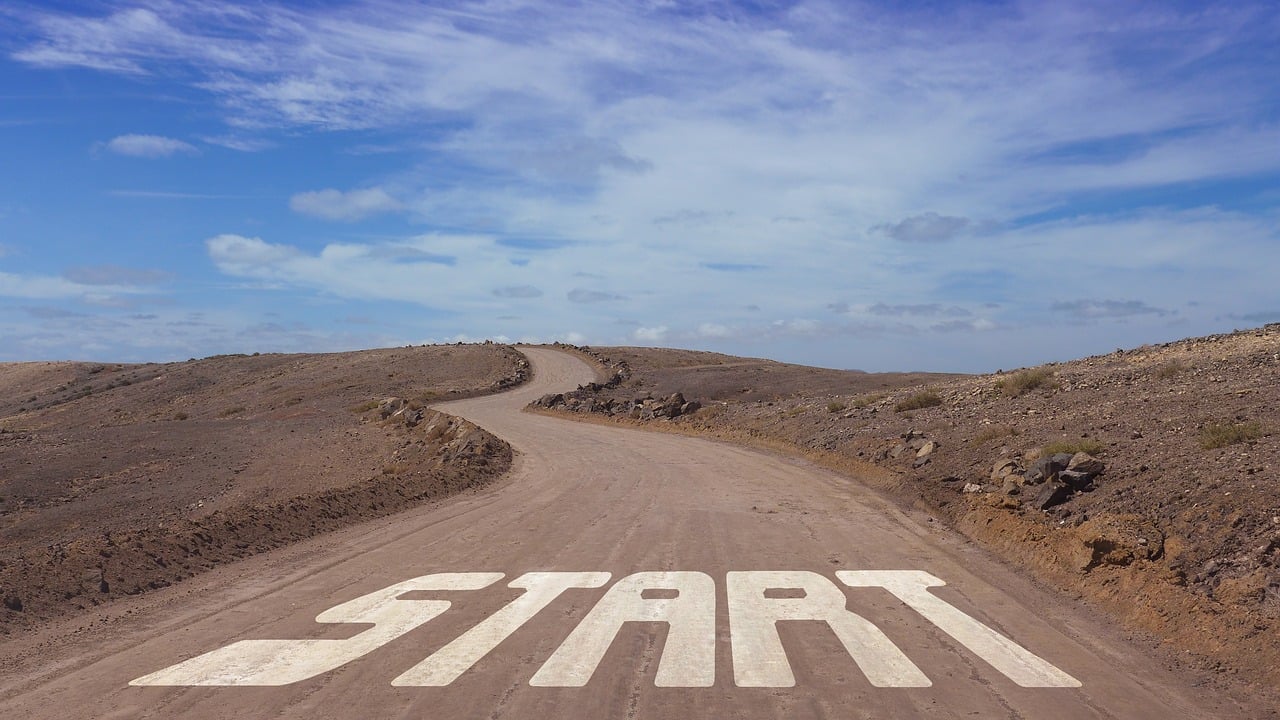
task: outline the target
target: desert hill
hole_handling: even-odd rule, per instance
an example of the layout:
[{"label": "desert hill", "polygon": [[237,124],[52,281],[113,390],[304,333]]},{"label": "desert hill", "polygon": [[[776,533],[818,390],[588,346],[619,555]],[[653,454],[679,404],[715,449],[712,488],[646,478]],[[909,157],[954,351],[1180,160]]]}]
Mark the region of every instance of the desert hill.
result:
[{"label": "desert hill", "polygon": [[583,348],[600,365],[602,382],[573,393],[542,399],[540,406],[584,418],[716,437],[811,458],[883,491],[900,504],[947,523],[1006,559],[1163,642],[1171,656],[1276,686],[1280,681],[1280,430],[1280,324],[1259,329],[1191,339],[1014,371],[972,376],[885,375],[823,370],[690,351],[638,348]]},{"label": "desert hill", "polygon": [[427,402],[501,390],[525,379],[527,361],[510,347],[484,344],[398,348],[334,354],[223,356],[174,363],[131,365],[62,362],[0,363],[0,633],[174,582],[217,564],[456,491],[502,474],[510,463],[509,447],[474,426],[419,409]]}]

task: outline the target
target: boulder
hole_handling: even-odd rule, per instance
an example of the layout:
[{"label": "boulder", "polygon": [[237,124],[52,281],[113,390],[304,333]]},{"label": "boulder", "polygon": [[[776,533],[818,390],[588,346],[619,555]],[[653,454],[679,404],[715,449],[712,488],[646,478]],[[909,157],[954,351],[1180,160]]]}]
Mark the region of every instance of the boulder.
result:
[{"label": "boulder", "polygon": [[1100,475],[1105,469],[1105,463],[1102,461],[1084,452],[1079,452],[1072,456],[1066,466],[1066,470],[1092,476]]},{"label": "boulder", "polygon": [[1066,469],[1071,456],[1064,454],[1058,454],[1051,457],[1042,457],[1034,461],[1024,474],[1024,478],[1027,484],[1039,484],[1049,480],[1058,473]]},{"label": "boulder", "polygon": [[940,445],[935,441],[927,441],[921,445],[916,454],[916,458],[924,458],[932,454]]},{"label": "boulder", "polygon": [[1058,474],[1058,479],[1067,484],[1075,491],[1088,491],[1093,489],[1093,479],[1096,475],[1070,470],[1065,470]]},{"label": "boulder", "polygon": [[696,412],[702,408],[701,404],[696,401],[689,401],[680,407],[680,415],[687,415]]},{"label": "boulder", "polygon": [[1072,496],[1072,488],[1065,483],[1055,480],[1044,485],[1036,495],[1032,503],[1037,509],[1045,510],[1065,502]]},{"label": "boulder", "polygon": [[380,418],[385,420],[401,410],[406,404],[402,398],[394,397],[390,397],[381,401],[378,406]]},{"label": "boulder", "polygon": [[1005,478],[1020,472],[1019,464],[1014,459],[1005,459],[997,460],[994,464],[990,477],[993,482],[997,482],[1001,481]]},{"label": "boulder", "polygon": [[962,492],[966,494],[974,494],[983,492],[983,486],[975,483],[967,483],[962,487]]}]

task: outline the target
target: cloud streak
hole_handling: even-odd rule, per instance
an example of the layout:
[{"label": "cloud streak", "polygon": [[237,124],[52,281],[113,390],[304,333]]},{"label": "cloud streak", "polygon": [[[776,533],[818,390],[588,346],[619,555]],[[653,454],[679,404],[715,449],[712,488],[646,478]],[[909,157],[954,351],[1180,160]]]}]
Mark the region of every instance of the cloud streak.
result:
[{"label": "cloud streak", "polygon": [[154,135],[130,134],[115,137],[105,144],[106,149],[114,154],[144,158],[165,158],[177,155],[194,155],[200,153],[196,147],[186,142],[177,139]]},{"label": "cloud streak", "polygon": [[290,200],[290,208],[296,212],[328,220],[351,222],[363,219],[372,215],[393,212],[404,207],[381,187],[352,190],[345,192],[334,189],[304,192],[293,195]]}]

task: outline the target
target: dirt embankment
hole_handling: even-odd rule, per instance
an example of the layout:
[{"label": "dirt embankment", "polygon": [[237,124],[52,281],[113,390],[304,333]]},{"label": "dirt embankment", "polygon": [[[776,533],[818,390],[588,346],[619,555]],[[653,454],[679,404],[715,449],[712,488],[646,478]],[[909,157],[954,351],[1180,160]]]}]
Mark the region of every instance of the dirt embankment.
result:
[{"label": "dirt embankment", "polygon": [[[688,370],[688,352],[629,348],[583,349],[600,363],[605,377],[621,375],[612,385],[570,394],[555,407],[598,419],[711,436],[804,455],[881,489],[905,505],[920,508],[1051,583],[1160,638],[1183,660],[1271,688],[1280,685],[1280,431],[1274,418],[1280,403],[1280,324],[1261,329],[1150,346],[1070,362],[993,375],[919,378],[851,373],[824,387],[787,382],[804,374],[722,356],[715,370]],[[1075,474],[1049,462],[1059,452],[1061,462],[1080,450],[1097,457],[1101,473]],[[692,402],[697,411],[669,413]]]},{"label": "dirt embankment", "polygon": [[0,634],[175,582],[222,563],[472,487],[502,474],[511,464],[508,445],[470,423],[422,408],[425,403],[505,389],[528,379],[528,362],[514,349],[496,345],[418,347],[317,355],[221,356],[183,363],[128,365],[73,363],[21,363],[0,366]]}]

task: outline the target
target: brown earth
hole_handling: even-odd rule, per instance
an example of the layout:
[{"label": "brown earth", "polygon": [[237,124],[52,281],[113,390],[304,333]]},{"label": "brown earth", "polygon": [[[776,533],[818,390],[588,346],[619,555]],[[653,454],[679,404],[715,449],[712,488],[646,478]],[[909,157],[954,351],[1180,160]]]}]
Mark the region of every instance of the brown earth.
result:
[{"label": "brown earth", "polygon": [[[0,640],[0,709],[24,720],[76,717],[287,718],[736,718],[1004,718],[1153,720],[1280,717],[1280,704],[1260,693],[1240,697],[1220,692],[1208,672],[1172,669],[1101,614],[1039,584],[919,511],[902,510],[863,482],[796,459],[700,438],[575,422],[518,411],[532,400],[591,381],[593,370],[575,356],[529,347],[536,376],[520,389],[439,407],[493,431],[518,453],[508,476],[482,488],[225,564],[190,580],[106,605]],[[928,595],[959,614],[928,616],[881,587],[836,587],[846,570],[934,575]],[[786,615],[755,626],[734,608],[732,576],[764,570],[768,603]],[[576,584],[528,616],[530,577],[588,572],[610,585]],[[333,617],[330,611],[412,579],[415,587],[371,615]],[[905,657],[905,663],[866,651],[867,644],[839,633],[838,618],[860,623]],[[212,683],[193,676],[133,684],[213,651]],[[1079,686],[1014,678],[1040,661],[1069,675]],[[428,589],[455,573],[481,573],[492,583],[482,589]],[[812,615],[806,589],[843,598],[844,613]],[[281,663],[307,671],[285,683],[245,676]],[[444,685],[404,678],[425,664],[459,673]],[[793,679],[756,683],[740,672],[751,666],[791,670]],[[1032,665],[996,663],[993,648],[1021,648],[1038,658]],[[953,623],[964,616],[1013,643],[992,645]],[[593,641],[595,652],[571,647],[584,628],[595,634],[611,613],[618,625]],[[536,681],[557,659],[589,679]],[[928,682],[905,685],[895,673],[914,666]],[[621,589],[644,609],[608,602]],[[674,599],[692,611],[664,623]],[[692,644],[710,652],[695,659],[677,648]],[[400,635],[407,618],[423,623]]]},{"label": "brown earth", "polygon": [[485,345],[400,348],[336,354],[225,356],[168,364],[14,363],[0,366],[0,634],[176,582],[225,562],[406,507],[489,480],[510,467],[510,447],[470,423],[436,413],[382,419],[376,402],[387,397],[403,397],[411,410],[428,401],[473,396],[513,386],[527,378],[527,361],[510,347]]},{"label": "brown earth", "polygon": [[[1259,329],[1139,348],[1040,368],[1035,372],[933,377],[820,370],[690,351],[635,348],[582,349],[600,366],[602,379],[623,371],[615,386],[569,394],[579,417],[714,437],[805,456],[855,476],[904,506],[923,509],[1041,579],[1161,641],[1170,661],[1216,671],[1222,683],[1272,693],[1280,684],[1280,443],[1274,418],[1280,402],[1280,324]],[[1087,449],[1107,466],[1090,488],[1042,511],[1043,487],[1024,482],[1023,473],[1048,445],[1051,451]],[[652,417],[652,410],[625,411],[650,394],[652,407],[675,391],[704,407],[676,418]],[[994,469],[1011,460],[1018,471],[1010,482],[992,478]],[[904,406],[922,398],[938,405],[911,410]],[[930,440],[937,449],[916,457]]]}]

